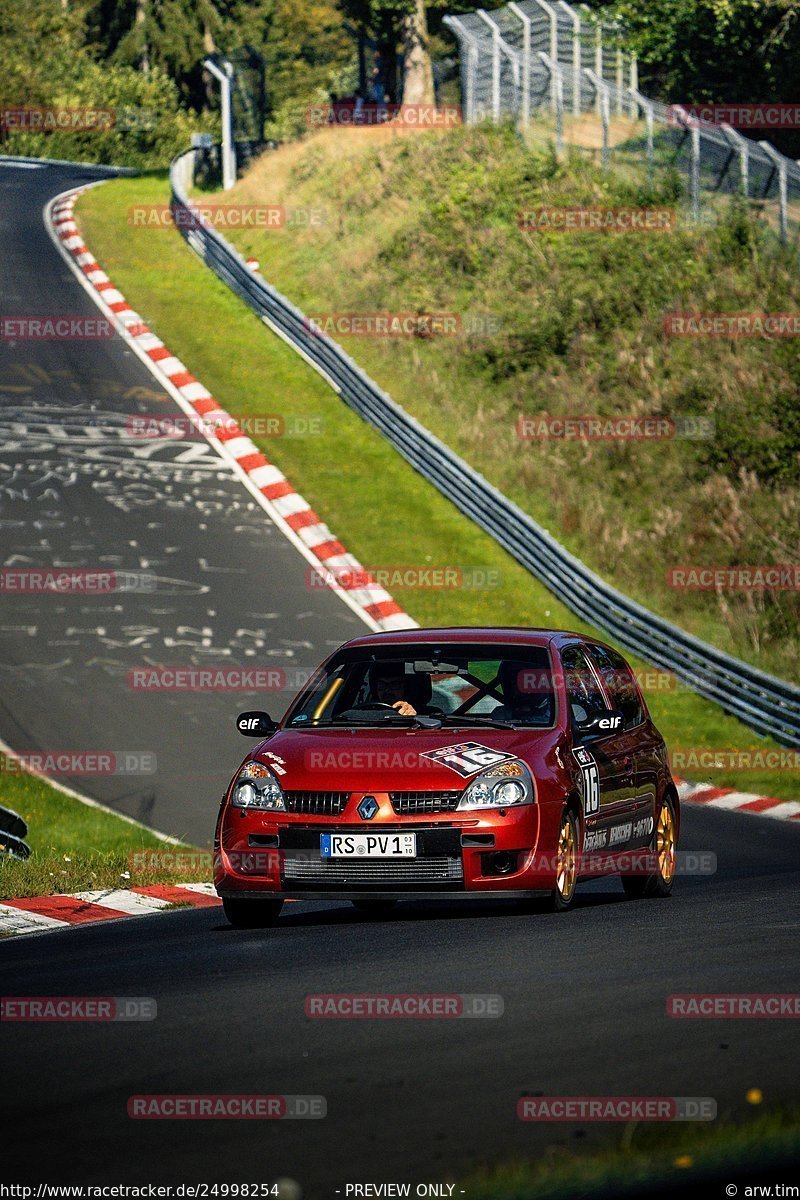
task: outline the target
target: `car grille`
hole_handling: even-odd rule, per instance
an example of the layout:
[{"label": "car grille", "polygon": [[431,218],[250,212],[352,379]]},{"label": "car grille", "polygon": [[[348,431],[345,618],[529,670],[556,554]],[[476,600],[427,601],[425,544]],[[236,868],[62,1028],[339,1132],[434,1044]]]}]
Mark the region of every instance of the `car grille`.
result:
[{"label": "car grille", "polygon": [[398,815],[423,814],[433,814],[454,811],[457,807],[462,794],[460,790],[445,790],[447,791],[417,792],[390,792],[390,798],[394,812]]},{"label": "car grille", "polygon": [[366,883],[420,883],[428,881],[461,881],[463,877],[462,860],[458,858],[441,856],[415,860],[401,861],[382,860],[378,861],[356,861],[345,863],[287,857],[284,862],[283,873],[286,880],[300,880],[331,884]]},{"label": "car grille", "polygon": [[339,816],[344,810],[349,798],[349,793],[345,792],[319,791],[284,791],[284,798],[287,810],[294,813]]}]

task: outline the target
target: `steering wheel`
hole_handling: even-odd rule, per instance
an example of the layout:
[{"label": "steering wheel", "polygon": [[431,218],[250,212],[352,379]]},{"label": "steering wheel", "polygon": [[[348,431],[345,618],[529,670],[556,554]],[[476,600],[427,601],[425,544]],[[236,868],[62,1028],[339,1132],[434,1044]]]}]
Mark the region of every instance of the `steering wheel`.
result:
[{"label": "steering wheel", "polygon": [[355,711],[369,710],[373,710],[377,708],[394,710],[394,705],[383,702],[373,701],[375,702],[369,702],[363,703],[355,707]]}]

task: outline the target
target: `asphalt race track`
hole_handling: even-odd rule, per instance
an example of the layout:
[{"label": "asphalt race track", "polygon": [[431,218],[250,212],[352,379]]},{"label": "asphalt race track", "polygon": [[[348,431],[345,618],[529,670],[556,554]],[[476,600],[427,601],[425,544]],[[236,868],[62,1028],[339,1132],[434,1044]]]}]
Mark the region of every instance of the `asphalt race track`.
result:
[{"label": "asphalt race track", "polygon": [[[747,1089],[758,1086],[772,1105],[796,1096],[798,1031],[792,1020],[677,1020],[665,1016],[665,996],[675,992],[784,992],[796,990],[800,921],[796,907],[800,828],[768,819],[694,809],[685,812],[684,847],[716,849],[720,869],[712,878],[679,880],[670,901],[625,901],[616,880],[587,885],[576,910],[562,915],[520,912],[513,904],[403,905],[389,922],[366,920],[348,905],[292,904],[271,931],[239,932],[227,927],[219,910],[205,909],[21,939],[3,947],[6,983],[17,994],[153,996],[159,1016],[152,1024],[22,1024],[7,1026],[3,1059],[4,1091],[14,1110],[13,1124],[4,1126],[3,1177],[9,1180],[53,1179],[62,1182],[198,1182],[298,1180],[306,1197],[332,1198],[352,1181],[451,1181],[482,1160],[531,1154],[552,1143],[577,1146],[575,1126],[520,1123],[514,1114],[521,1094],[580,1095],[712,1096],[722,1115],[742,1113]],[[317,1121],[135,1121],[126,1116],[128,1096],[173,1093],[323,1094],[329,1115]],[[501,1019],[413,1020],[306,1019],[303,1000],[310,992],[499,993],[506,1009]],[[620,1134],[620,1128],[585,1125],[577,1132],[591,1138]]]},{"label": "asphalt race track", "polygon": [[[221,793],[248,747],[232,724],[236,711],[265,704],[263,694],[137,691],[128,687],[128,671],[146,665],[273,667],[286,672],[289,685],[315,666],[329,649],[367,630],[363,622],[331,591],[307,587],[308,566],[201,435],[192,431],[180,440],[132,438],[126,425],[134,415],[182,416],[174,400],[161,390],[139,360],[117,336],[110,340],[0,341],[0,544],[5,568],[64,567],[138,573],[154,591],[119,591],[103,595],[3,594],[0,618],[0,736],[14,751],[95,750],[140,752],[155,757],[129,760],[137,773],[75,776],[61,781],[166,833],[208,845]],[[41,217],[46,201],[70,187],[104,176],[102,170],[50,166],[28,170],[0,164],[0,312],[4,316],[99,316],[99,312],[52,244]],[[277,715],[298,688],[289,686],[267,700]]]},{"label": "asphalt race track", "polygon": [[[671,900],[626,902],[617,880],[582,887],[575,911],[561,915],[524,911],[511,903],[403,904],[390,920],[370,921],[345,904],[289,904],[273,931],[235,932],[217,909],[186,911],[10,940],[0,948],[2,994],[153,997],[158,1019],[148,1023],[3,1024],[3,1182],[200,1184],[297,1180],[305,1200],[333,1200],[351,1182],[452,1182],[482,1163],[531,1156],[554,1144],[577,1148],[620,1133],[620,1127],[524,1124],[515,1115],[520,1095],[713,1097],[721,1117],[744,1113],[748,1088],[760,1088],[769,1106],[795,1098],[800,1038],[791,1020],[677,1020],[665,1016],[666,996],[682,992],[789,992],[798,988],[800,824],[686,806],[681,848],[715,853],[716,875],[679,878]],[[199,635],[180,632],[211,627],[212,655],[230,649],[241,664],[278,649],[277,663],[310,662],[361,626],[336,596],[304,589],[305,563],[208,452],[176,466],[173,448],[141,462],[115,433],[131,412],[170,410],[139,362],[117,342],[4,344],[0,389],[4,422],[25,424],[20,433],[4,431],[0,475],[6,562],[154,569],[174,590],[96,598],[5,597],[0,642],[4,679],[0,735],[15,748],[105,746],[156,750],[159,766],[153,778],[72,781],[111,805],[167,830],[207,842],[219,792],[243,748],[231,719],[248,696],[135,694],[126,689],[126,671],[146,660],[193,662]],[[0,166],[0,245],[4,312],[91,314],[92,306],[50,244],[39,215],[46,198],[94,174],[56,167],[24,172]],[[322,1095],[328,1106],[322,1121],[147,1121],[128,1118],[128,1097],[166,1093]],[[314,1020],[305,1016],[306,995],[328,993],[491,993],[503,998],[502,1018],[443,1020]],[[197,505],[212,490],[221,505],[205,514]],[[240,631],[264,630],[261,648]]]}]

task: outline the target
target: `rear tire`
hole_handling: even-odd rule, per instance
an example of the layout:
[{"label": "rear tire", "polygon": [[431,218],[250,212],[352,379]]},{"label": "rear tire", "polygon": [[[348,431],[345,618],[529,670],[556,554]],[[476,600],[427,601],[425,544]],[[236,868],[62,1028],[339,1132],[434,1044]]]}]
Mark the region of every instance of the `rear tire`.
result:
[{"label": "rear tire", "polygon": [[376,918],[385,917],[395,908],[397,901],[393,899],[389,899],[366,897],[357,899],[352,901],[353,907],[358,911],[366,915]]},{"label": "rear tire", "polygon": [[675,871],[675,859],[677,842],[675,810],[671,799],[665,795],[661,805],[655,827],[650,852],[655,854],[657,859],[657,871],[652,875],[621,876],[624,893],[629,899],[666,898],[671,894]]},{"label": "rear tire", "polygon": [[573,907],[577,885],[578,873],[578,823],[574,812],[566,808],[562,815],[556,850],[556,877],[555,886],[549,897],[549,907],[556,912],[564,912]]},{"label": "rear tire", "polygon": [[274,925],[283,907],[283,900],[274,899],[224,898],[223,903],[224,914],[231,925],[237,928],[246,929],[266,928]]}]

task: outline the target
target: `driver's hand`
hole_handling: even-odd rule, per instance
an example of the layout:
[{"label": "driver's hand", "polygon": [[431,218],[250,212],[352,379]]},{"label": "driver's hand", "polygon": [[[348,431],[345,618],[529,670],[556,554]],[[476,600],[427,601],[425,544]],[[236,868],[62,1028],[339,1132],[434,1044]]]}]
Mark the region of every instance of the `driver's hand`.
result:
[{"label": "driver's hand", "polygon": [[412,705],[406,701],[400,700],[391,705],[393,708],[398,711],[401,716],[413,716],[417,715],[416,711]]}]

